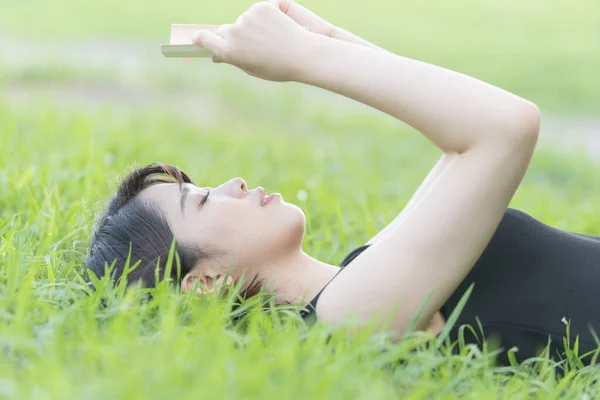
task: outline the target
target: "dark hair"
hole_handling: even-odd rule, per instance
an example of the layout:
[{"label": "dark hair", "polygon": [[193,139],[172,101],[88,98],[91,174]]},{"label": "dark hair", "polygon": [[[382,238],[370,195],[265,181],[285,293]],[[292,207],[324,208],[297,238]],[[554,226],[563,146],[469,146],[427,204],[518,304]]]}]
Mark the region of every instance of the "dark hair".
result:
[{"label": "dark hair", "polygon": [[[155,163],[133,171],[124,179],[99,220],[93,234],[90,245],[90,251],[85,263],[87,268],[99,278],[103,277],[114,263],[112,280],[120,280],[129,259],[129,270],[138,262],[138,266],[126,275],[127,285],[140,282],[144,288],[154,288],[159,280],[165,279],[166,267],[171,248],[174,244],[174,257],[169,278],[178,285],[183,277],[200,261],[212,256],[197,246],[176,241],[163,212],[153,202],[141,200],[138,195],[141,191],[155,184],[162,183],[194,184],[187,174],[174,166],[160,163]],[[254,279],[244,292],[244,296],[252,296],[260,291],[260,285]]]}]

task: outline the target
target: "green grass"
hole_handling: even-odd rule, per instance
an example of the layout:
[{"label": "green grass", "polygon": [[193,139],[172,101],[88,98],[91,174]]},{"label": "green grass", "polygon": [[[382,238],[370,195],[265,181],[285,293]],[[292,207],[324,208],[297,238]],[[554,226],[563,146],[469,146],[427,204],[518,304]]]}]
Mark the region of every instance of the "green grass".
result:
[{"label": "green grass", "polygon": [[[260,185],[301,206],[307,215],[306,251],[317,258],[337,265],[350,250],[366,241],[396,216],[441,154],[432,144],[402,123],[299,85],[258,82],[226,66],[164,60],[158,53],[158,45],[166,39],[170,22],[230,22],[252,2],[180,1],[176,4],[135,0],[92,2],[65,0],[47,2],[23,0],[1,5],[0,34],[44,43],[117,40],[151,42],[157,45],[155,61],[132,69],[72,63],[68,58],[21,65],[0,61],[0,398],[83,399],[112,398],[311,398],[387,399],[396,398],[597,398],[599,372],[568,362],[544,359],[511,367],[494,367],[494,349],[466,347],[452,357],[447,346],[417,332],[394,346],[367,331],[355,337],[317,325],[309,329],[292,309],[261,311],[257,300],[248,303],[248,315],[234,325],[228,300],[192,298],[160,286],[152,303],[140,304],[135,293],[105,287],[89,297],[80,277],[93,222],[122,177],[134,167],[157,161],[177,164],[202,185],[215,186],[234,176],[243,176],[250,186]],[[543,112],[597,114],[600,105],[598,71],[600,49],[589,41],[600,34],[597,18],[600,6],[593,0],[562,8],[539,0],[497,3],[469,0],[461,3],[381,1],[364,8],[344,8],[341,1],[319,2],[312,0],[303,3],[328,19],[398,53],[455,69],[508,89],[537,103]],[[557,228],[600,236],[598,167],[575,150],[539,148],[512,205]],[[80,88],[86,95],[62,97],[65,89]],[[108,297],[107,307],[99,307],[100,293]],[[31,96],[20,102],[13,101],[15,93]],[[296,200],[301,189],[309,193],[305,201]]]},{"label": "green grass", "polygon": [[[382,337],[346,337],[343,331],[333,333],[333,339],[327,344],[328,329],[319,325],[308,330],[295,312],[262,313],[253,307],[244,325],[231,325],[227,303],[185,297],[161,287],[152,305],[139,305],[134,296],[104,288],[110,299],[106,308],[98,307],[99,296],[86,296],[79,276],[94,216],[116,186],[116,178],[133,166],[159,160],[178,164],[202,185],[214,185],[241,174],[251,186],[260,184],[292,201],[301,189],[308,191],[307,201],[299,202],[307,214],[308,230],[304,249],[319,259],[338,264],[347,252],[366,241],[400,211],[440,153],[417,133],[390,118],[364,113],[341,115],[323,112],[322,105],[305,106],[301,114],[269,101],[255,107],[255,115],[247,111],[248,103],[260,101],[261,93],[246,93],[246,101],[238,104],[216,99],[236,117],[192,124],[173,117],[168,111],[148,113],[132,110],[125,115],[110,107],[96,112],[41,102],[27,109],[0,102],[0,116],[3,144],[0,165],[0,311],[0,341],[4,357],[0,367],[1,391],[11,398],[165,398],[172,396],[215,398],[359,398],[372,399],[445,397],[552,398],[568,392],[570,397],[596,393],[598,375],[589,368],[557,380],[551,361],[541,361],[534,367],[494,368],[494,353],[465,347],[459,356],[450,356],[445,346],[438,347],[423,334],[415,334],[397,345],[386,345]],[[558,227],[600,235],[600,215],[595,207],[600,194],[597,167],[576,156],[539,151],[512,205]],[[279,97],[283,105],[298,102],[295,85]]]}]

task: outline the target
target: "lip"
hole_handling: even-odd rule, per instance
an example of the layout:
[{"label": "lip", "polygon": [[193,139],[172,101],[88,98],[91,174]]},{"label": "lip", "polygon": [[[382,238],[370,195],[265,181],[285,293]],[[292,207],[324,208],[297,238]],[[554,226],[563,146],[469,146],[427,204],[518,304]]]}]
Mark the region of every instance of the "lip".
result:
[{"label": "lip", "polygon": [[277,198],[281,198],[281,195],[278,193],[273,193],[266,197],[263,202],[263,206],[265,206],[270,203],[273,199]]},{"label": "lip", "polygon": [[262,206],[264,202],[266,196],[266,192],[264,188],[259,186],[257,189],[259,193],[260,197],[260,205]]}]

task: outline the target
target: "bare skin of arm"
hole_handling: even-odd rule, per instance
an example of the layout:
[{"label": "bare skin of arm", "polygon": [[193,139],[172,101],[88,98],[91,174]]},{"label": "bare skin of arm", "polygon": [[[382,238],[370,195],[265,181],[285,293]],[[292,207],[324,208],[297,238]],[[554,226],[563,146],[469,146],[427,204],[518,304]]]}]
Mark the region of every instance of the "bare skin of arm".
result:
[{"label": "bare skin of arm", "polygon": [[[299,24],[308,29],[313,33],[324,35],[336,39],[383,51],[388,51],[380,47],[359,36],[340,27],[335,26],[299,4],[289,0],[270,0],[271,3],[275,5],[283,12]],[[383,239],[394,227],[399,225],[403,219],[437,179],[451,162],[457,154],[444,153],[421,184],[408,203],[394,220],[390,222],[387,226],[367,241],[367,245],[372,245]],[[437,312],[427,324],[427,329],[434,334],[438,334],[443,329],[445,322],[441,313]]]},{"label": "bare skin of arm", "polygon": [[327,287],[319,299],[317,314],[320,320],[337,324],[355,317],[360,324],[375,319],[381,325],[393,311],[388,329],[402,334],[429,294],[432,294],[417,324],[417,329],[425,329],[435,314],[470,270],[485,248],[498,225],[527,168],[536,143],[539,129],[539,111],[535,105],[501,89],[453,71],[388,53],[323,37],[314,37],[311,52],[298,81],[323,88],[357,100],[389,114],[411,125],[445,152],[437,172],[418,193],[418,197],[396,223]]},{"label": "bare skin of arm", "polygon": [[[329,23],[309,10],[290,0],[270,0],[275,4],[285,13],[301,25],[309,29],[311,32],[324,35],[336,39],[383,51],[387,51],[386,50],[348,31]],[[439,160],[429,173],[410,200],[408,204],[404,207],[397,217],[367,242],[368,245],[372,245],[383,239],[396,226],[400,224],[402,220],[408,213],[413,206],[418,203],[422,195],[427,192],[429,188],[443,172],[457,154],[445,153]],[[440,333],[445,325],[444,319],[441,313],[437,312],[427,324],[427,329],[434,334]]]},{"label": "bare skin of arm", "polygon": [[281,11],[267,3],[259,3],[249,10],[223,38],[210,33],[202,33],[196,42],[210,48],[218,59],[236,65],[252,75],[271,80],[290,80],[322,88],[356,100],[388,114],[410,125],[426,137],[444,153],[439,171],[418,192],[418,196],[398,222],[332,281],[322,292],[317,307],[317,316],[322,322],[335,324],[355,320],[360,326],[372,321],[386,330],[402,334],[425,301],[429,298],[417,322],[417,329],[426,329],[433,317],[471,269],[489,242],[524,175],[537,142],[539,127],[539,110],[534,104],[499,88],[460,73],[377,49],[311,33],[292,21],[281,16]]}]

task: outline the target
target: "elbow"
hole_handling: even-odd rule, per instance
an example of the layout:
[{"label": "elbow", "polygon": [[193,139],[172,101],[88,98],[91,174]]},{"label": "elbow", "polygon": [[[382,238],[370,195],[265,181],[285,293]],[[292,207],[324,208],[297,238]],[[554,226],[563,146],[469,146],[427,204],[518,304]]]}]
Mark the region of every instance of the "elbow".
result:
[{"label": "elbow", "polygon": [[539,135],[540,128],[541,114],[539,109],[537,105],[531,102],[526,101],[523,114],[523,135],[527,137],[531,142],[532,140],[534,147],[537,142]]},{"label": "elbow", "polygon": [[538,140],[540,125],[540,110],[533,102],[521,99],[515,103],[511,103],[510,110],[505,109],[500,113],[496,114],[492,119],[486,123],[488,135],[483,135],[477,144],[486,147],[499,148],[497,147],[509,148],[513,151],[523,152],[524,154],[533,152]]},{"label": "elbow", "polygon": [[535,148],[538,140],[540,127],[540,111],[536,104],[526,100],[522,100],[524,101],[519,105],[517,114],[513,117],[511,122],[508,136],[521,146],[531,149]]}]

